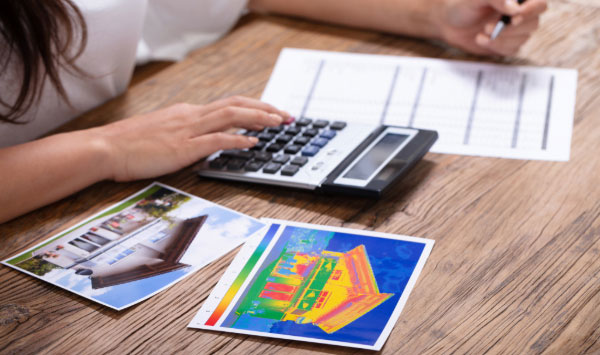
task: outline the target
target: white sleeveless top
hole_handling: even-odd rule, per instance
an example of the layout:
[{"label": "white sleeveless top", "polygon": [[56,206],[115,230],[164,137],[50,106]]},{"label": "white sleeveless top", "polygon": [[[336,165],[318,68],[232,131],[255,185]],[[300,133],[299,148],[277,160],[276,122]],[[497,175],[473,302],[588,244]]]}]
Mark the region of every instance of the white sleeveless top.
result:
[{"label": "white sleeveless top", "polygon": [[[244,10],[247,0],[74,0],[85,17],[88,30],[88,45],[77,63],[92,78],[80,78],[63,71],[61,77],[73,107],[69,107],[57,94],[53,87],[48,82],[44,87],[41,100],[21,118],[29,123],[22,126],[0,122],[0,148],[30,141],[54,129],[75,117],[122,93],[126,90],[136,63],[142,63],[153,60],[180,60],[191,50],[214,42],[227,32],[236,22]],[[20,78],[16,74],[15,68],[9,65],[8,70],[0,74],[0,98],[13,103]]]}]

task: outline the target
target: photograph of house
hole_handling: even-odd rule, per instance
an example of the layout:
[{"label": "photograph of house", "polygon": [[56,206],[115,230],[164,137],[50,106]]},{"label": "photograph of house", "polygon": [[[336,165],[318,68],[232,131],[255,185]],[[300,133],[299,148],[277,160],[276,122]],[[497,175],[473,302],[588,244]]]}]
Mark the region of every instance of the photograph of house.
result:
[{"label": "photograph of house", "polygon": [[77,273],[91,276],[92,288],[95,289],[143,279],[190,266],[179,262],[181,258],[198,233],[208,216],[204,215],[199,217],[181,221],[170,231],[162,232],[166,235],[161,238],[152,238],[142,241],[121,253],[122,258],[112,263],[100,263],[95,267],[78,269]]},{"label": "photograph of house", "polygon": [[392,296],[390,293],[380,293],[364,246],[360,245],[350,251],[343,253],[323,250],[320,254],[309,254],[298,252],[288,252],[283,254],[272,269],[268,269],[253,285],[245,302],[237,311],[238,315],[247,314],[262,318],[269,318],[284,321],[292,321],[298,324],[313,324],[327,333],[332,333],[354,321]]},{"label": "photograph of house", "polygon": [[[161,218],[164,214],[189,198],[177,193],[168,193],[164,190],[159,190],[152,195],[133,206],[116,214],[108,216],[65,235],[32,253],[32,257],[66,270],[73,270],[76,274],[90,276],[92,288],[96,289],[149,277],[190,266],[178,262],[195,237],[208,216],[205,215],[183,221]],[[28,265],[26,261],[20,265]]]},{"label": "photograph of house", "polygon": [[219,329],[230,329],[234,332],[256,332],[268,334],[367,345],[372,346],[378,340],[398,305],[421,257],[425,247],[425,243],[389,238],[384,238],[288,225],[282,228],[263,260],[246,282],[219,325]]},{"label": "photograph of house", "polygon": [[257,220],[207,201],[155,183],[143,191],[76,226],[51,238],[37,246],[4,262],[8,265],[116,309],[122,309],[150,296],[198,269],[240,244],[251,235],[263,228],[264,224]]}]

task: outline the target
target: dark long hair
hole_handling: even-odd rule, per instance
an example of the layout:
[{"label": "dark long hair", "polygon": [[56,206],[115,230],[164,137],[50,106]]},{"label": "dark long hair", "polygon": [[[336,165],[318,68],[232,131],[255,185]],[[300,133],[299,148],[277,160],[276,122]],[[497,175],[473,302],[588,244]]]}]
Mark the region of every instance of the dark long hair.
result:
[{"label": "dark long hair", "polygon": [[66,91],[60,80],[59,73],[61,68],[74,72],[82,74],[81,70],[76,66],[75,61],[81,54],[85,48],[87,41],[87,28],[81,12],[71,0],[0,0],[0,79],[10,65],[17,64],[20,76],[20,87],[16,87],[18,94],[15,100],[7,103],[5,93],[0,92],[0,122],[19,123],[26,123],[19,120],[27,111],[30,107],[39,101],[44,84],[47,80],[54,86],[60,96],[69,104]]}]

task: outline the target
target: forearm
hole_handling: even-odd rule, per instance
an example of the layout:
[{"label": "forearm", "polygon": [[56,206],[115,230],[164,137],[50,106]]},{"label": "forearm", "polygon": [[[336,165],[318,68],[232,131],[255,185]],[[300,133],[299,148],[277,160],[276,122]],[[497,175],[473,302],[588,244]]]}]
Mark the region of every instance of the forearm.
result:
[{"label": "forearm", "polygon": [[241,97],[231,97],[203,105],[177,104],[152,112],[91,129],[56,135],[28,143],[0,150],[0,223],[67,196],[92,184],[107,179],[118,181],[128,181],[149,178],[171,173],[194,163],[220,150],[235,149],[249,149],[259,141],[255,137],[226,133],[230,129],[236,127],[259,131],[267,127],[279,126],[291,118],[289,114],[270,105],[253,99]]},{"label": "forearm", "polygon": [[412,0],[250,0],[249,9],[256,12],[267,13],[276,13],[301,17],[344,25],[371,29],[388,32],[428,38],[439,38],[439,31],[434,25],[432,19],[433,0],[416,1]]},{"label": "forearm", "polygon": [[56,135],[28,143],[0,150],[0,207],[0,223],[42,206],[58,200],[94,183],[110,177],[107,147],[93,129]]}]

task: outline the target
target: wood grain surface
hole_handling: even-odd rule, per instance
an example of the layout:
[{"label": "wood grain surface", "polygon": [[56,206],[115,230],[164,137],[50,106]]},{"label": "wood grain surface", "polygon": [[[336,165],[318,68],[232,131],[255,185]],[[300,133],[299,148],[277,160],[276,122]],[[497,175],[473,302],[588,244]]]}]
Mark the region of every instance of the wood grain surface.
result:
[{"label": "wood grain surface", "polygon": [[[600,352],[600,6],[599,0],[554,0],[539,30],[517,59],[503,61],[519,64],[573,68],[579,69],[578,94],[570,162],[543,162],[431,154],[400,184],[379,201],[347,197],[328,197],[287,189],[199,179],[190,168],[156,180],[255,217],[268,217],[433,238],[436,245],[385,347],[383,353],[532,353],[567,354]],[[235,255],[234,251],[199,272],[137,306],[117,312],[6,267],[0,267],[0,354],[60,353],[130,353],[163,354],[176,353],[297,354],[309,352],[329,354],[372,353],[338,347],[187,329],[186,327]],[[341,51],[474,60],[493,60],[472,57],[438,44],[415,39],[313,23],[286,17],[246,16],[230,34],[216,44],[197,51],[181,62],[148,67],[140,71],[128,92],[60,128],[64,131],[94,126],[180,102],[203,103],[234,94],[259,98],[282,47],[295,47]],[[150,184],[150,180],[131,183],[101,182],[65,199],[0,226],[0,257],[4,259],[37,243],[44,238],[99,211]]]}]

